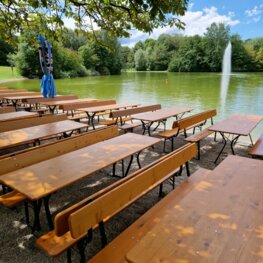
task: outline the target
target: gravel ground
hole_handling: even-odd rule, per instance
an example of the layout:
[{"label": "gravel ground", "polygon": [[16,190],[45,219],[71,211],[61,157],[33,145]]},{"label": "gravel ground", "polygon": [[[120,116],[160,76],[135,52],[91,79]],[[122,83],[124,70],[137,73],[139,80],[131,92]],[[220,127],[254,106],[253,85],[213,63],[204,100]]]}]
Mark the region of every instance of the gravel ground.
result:
[{"label": "gravel ground", "polygon": [[[24,216],[23,205],[15,210],[11,210],[0,206],[0,262],[57,262],[66,262],[66,253],[56,258],[51,259],[43,252],[35,247],[35,239],[40,236],[48,231],[46,220],[43,207],[41,211],[40,219],[42,223],[42,230],[33,235],[30,228],[23,223]],[[110,176],[111,166],[70,186],[54,194],[50,200],[50,207],[53,215],[101,189],[119,179]],[[106,232],[109,242],[113,239],[133,222],[159,201],[158,193],[158,189],[155,189],[106,223]],[[201,142],[201,160],[193,159],[190,163],[191,174],[200,167],[211,169],[215,168],[214,161],[222,146],[222,141],[215,142],[210,137]],[[140,158],[142,166],[148,164],[164,155],[163,150],[163,143],[160,143],[153,148],[146,149],[141,153]],[[89,259],[100,250],[100,238],[99,233],[95,230],[92,242],[86,246],[86,255]],[[247,143],[238,143],[235,148],[237,155],[249,157],[247,156],[248,148]],[[176,149],[184,144],[183,136],[179,136],[175,141]],[[224,159],[231,151],[228,145],[217,163]],[[175,179],[177,185],[186,179],[185,170],[182,176]],[[164,192],[167,193],[173,189],[167,181],[164,185]],[[73,262],[79,262],[78,252],[72,252]],[[138,169],[135,159],[129,173]],[[31,222],[33,221],[31,208],[30,210]],[[120,173],[121,165],[116,167]],[[170,145],[167,144],[167,151]],[[142,132],[138,130],[134,132]]]}]

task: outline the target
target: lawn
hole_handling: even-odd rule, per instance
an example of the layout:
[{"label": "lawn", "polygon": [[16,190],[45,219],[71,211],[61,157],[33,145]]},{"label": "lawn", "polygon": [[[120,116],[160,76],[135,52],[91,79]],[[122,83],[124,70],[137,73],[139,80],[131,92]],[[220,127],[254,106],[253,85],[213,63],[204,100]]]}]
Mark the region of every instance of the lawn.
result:
[{"label": "lawn", "polygon": [[17,72],[15,68],[14,69],[13,75],[11,69],[12,68],[5,66],[0,66],[0,81],[2,80],[11,79],[18,78],[22,78],[22,76]]}]

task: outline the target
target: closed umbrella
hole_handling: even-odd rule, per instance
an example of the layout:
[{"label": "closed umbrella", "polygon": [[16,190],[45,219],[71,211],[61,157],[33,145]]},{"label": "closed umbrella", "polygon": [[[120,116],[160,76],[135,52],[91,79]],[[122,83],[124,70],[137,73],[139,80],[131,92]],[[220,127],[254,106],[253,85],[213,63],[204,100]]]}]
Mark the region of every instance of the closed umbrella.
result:
[{"label": "closed umbrella", "polygon": [[52,51],[52,47],[50,42],[45,41],[44,37],[40,34],[38,36],[39,44],[40,42],[39,49],[39,53],[40,63],[42,70],[44,74],[41,81],[41,89],[42,95],[46,98],[52,98],[56,96],[56,90],[54,81],[53,76],[53,64]]}]

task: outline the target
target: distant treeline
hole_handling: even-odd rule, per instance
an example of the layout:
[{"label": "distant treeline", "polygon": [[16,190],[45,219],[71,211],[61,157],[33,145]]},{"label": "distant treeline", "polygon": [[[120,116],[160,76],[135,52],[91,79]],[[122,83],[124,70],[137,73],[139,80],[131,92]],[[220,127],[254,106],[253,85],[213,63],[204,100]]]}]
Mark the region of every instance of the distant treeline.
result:
[{"label": "distant treeline", "polygon": [[193,36],[189,37],[180,35],[162,35],[156,40],[152,39],[148,39],[143,42],[139,42],[131,49],[127,47],[122,47],[123,59],[123,66],[127,69],[134,69],[138,71],[150,70],[153,71],[163,71],[167,70],[173,72],[219,72],[222,68],[222,60],[225,48],[230,40],[232,44],[232,70],[236,72],[249,71],[263,71],[263,38],[251,39],[244,41],[241,40],[240,36],[236,34],[230,36],[230,31],[229,27],[222,24],[217,24],[213,23],[207,30],[204,36]]},{"label": "distant treeline", "polygon": [[[232,71],[238,72],[247,71],[263,71],[263,38],[250,39],[243,41],[238,34],[231,35],[229,27],[222,24],[217,24],[213,23],[207,30],[204,36],[197,36],[188,37],[180,35],[169,35],[163,34],[156,40],[152,39],[148,39],[143,42],[139,41],[133,48],[126,47],[122,47],[116,37],[110,36],[106,31],[98,31],[93,34],[84,34],[83,32],[68,30],[62,34],[61,39],[51,40],[53,49],[54,78],[68,78],[92,75],[99,75],[120,74],[121,70],[134,69],[138,71],[143,71],[147,70],[154,71],[189,72],[221,72],[223,53],[229,41],[232,43]],[[30,31],[26,31],[17,37],[15,43],[9,44],[4,40],[0,38],[0,65],[5,65],[16,66],[21,75],[27,77],[41,77],[42,74],[39,62],[38,51],[38,43],[37,38],[38,32]]]}]

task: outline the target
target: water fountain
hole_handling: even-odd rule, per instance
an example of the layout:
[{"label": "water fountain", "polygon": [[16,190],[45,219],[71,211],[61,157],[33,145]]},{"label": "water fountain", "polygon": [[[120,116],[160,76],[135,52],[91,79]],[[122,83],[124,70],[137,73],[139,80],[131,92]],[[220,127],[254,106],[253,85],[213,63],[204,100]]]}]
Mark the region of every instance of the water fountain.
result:
[{"label": "water fountain", "polygon": [[223,109],[225,105],[225,102],[229,85],[231,73],[231,61],[232,47],[231,42],[229,42],[225,50],[223,59],[223,63],[221,81],[221,85],[220,90],[221,90],[220,94],[221,100],[221,105]]}]

